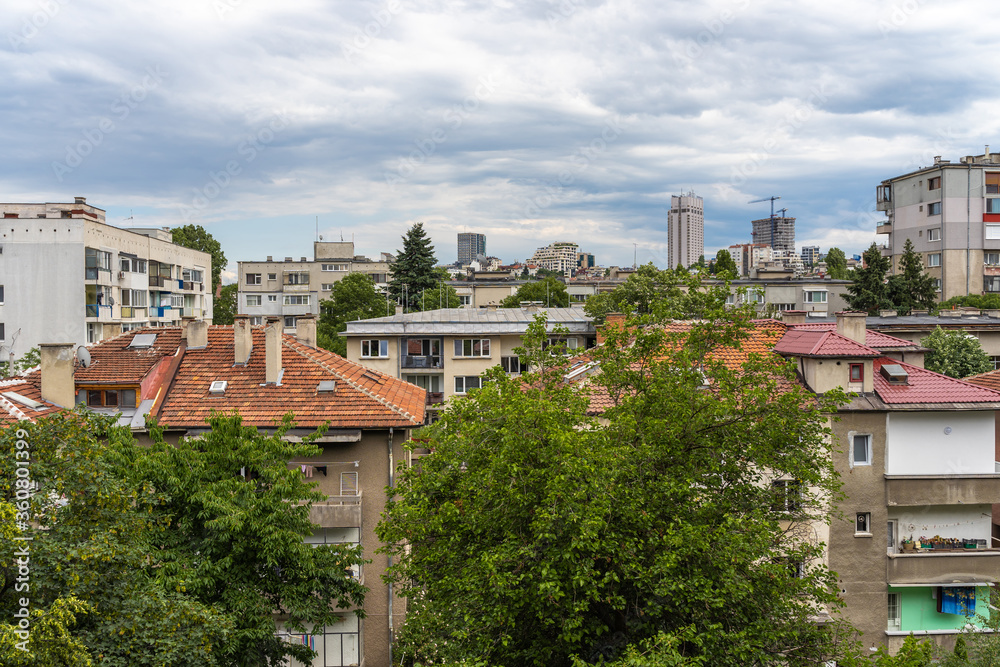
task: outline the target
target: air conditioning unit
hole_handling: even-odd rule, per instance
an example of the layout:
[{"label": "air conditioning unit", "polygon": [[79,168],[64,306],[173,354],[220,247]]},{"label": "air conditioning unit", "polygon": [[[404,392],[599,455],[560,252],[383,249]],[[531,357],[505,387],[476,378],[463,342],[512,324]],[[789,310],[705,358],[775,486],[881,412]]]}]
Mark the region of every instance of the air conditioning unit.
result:
[{"label": "air conditioning unit", "polygon": [[125,272],[123,271],[119,271],[118,274],[118,278],[119,280],[123,280],[125,277]]}]

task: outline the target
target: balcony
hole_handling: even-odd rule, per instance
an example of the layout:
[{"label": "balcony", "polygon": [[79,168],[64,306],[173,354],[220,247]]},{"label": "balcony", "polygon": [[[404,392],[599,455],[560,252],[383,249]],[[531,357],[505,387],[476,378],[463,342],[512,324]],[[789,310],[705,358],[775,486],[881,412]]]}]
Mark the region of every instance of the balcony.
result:
[{"label": "balcony", "polygon": [[100,322],[111,322],[113,321],[111,305],[96,304],[86,304],[86,318],[96,318]]},{"label": "balcony", "polygon": [[157,291],[172,291],[176,281],[172,279],[161,276],[149,275],[149,288],[164,288]]},{"label": "balcony", "polygon": [[431,392],[427,391],[426,394],[426,405],[438,405],[444,402],[444,392]]},{"label": "balcony", "polygon": [[968,550],[963,551],[932,550],[925,553],[913,553],[891,554],[887,555],[887,582],[891,585],[935,585],[986,582],[996,582],[1000,576],[1000,550]]},{"label": "balcony", "polygon": [[403,355],[401,365],[403,369],[443,369],[443,357],[439,355]]},{"label": "balcony", "polygon": [[1000,503],[1000,474],[964,475],[904,476],[886,476],[886,501],[888,506],[906,506],[911,507],[941,505],[956,505],[989,504]]},{"label": "balcony", "polygon": [[876,234],[887,234],[892,232],[892,221],[882,221],[876,224]]},{"label": "balcony", "polygon": [[146,307],[121,306],[121,319],[146,318]]},{"label": "balcony", "polygon": [[313,503],[310,509],[310,521],[317,526],[326,528],[361,527],[361,496],[360,492],[356,495],[329,496],[324,500]]}]

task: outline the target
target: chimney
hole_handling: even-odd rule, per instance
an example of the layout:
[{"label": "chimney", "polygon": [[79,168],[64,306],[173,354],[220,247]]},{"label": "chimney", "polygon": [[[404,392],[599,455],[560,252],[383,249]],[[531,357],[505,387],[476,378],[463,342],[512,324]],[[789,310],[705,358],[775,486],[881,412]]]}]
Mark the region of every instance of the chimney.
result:
[{"label": "chimney", "polygon": [[252,349],[252,336],[249,316],[245,315],[236,315],[234,318],[234,365],[243,366],[248,362]]},{"label": "chimney", "polygon": [[402,315],[404,309],[402,305],[398,304],[395,307],[395,315]]},{"label": "chimney", "polygon": [[807,316],[807,312],[799,310],[789,310],[781,312],[781,320],[785,323],[790,325],[795,324],[801,324],[805,323]]},{"label": "chimney", "polygon": [[194,320],[194,316],[182,316],[180,325],[181,329],[181,340],[187,340],[188,334],[188,330],[191,324]]},{"label": "chimney", "polygon": [[75,197],[74,198],[74,203],[77,204],[86,204],[86,198],[81,196],[77,196]]},{"label": "chimney", "polygon": [[73,409],[75,404],[74,365],[74,343],[44,343],[39,345],[40,354],[41,394],[42,399],[68,409]]},{"label": "chimney", "polygon": [[281,318],[269,315],[266,319],[265,332],[265,383],[273,385],[280,384],[282,370],[281,349],[283,330]]},{"label": "chimney", "polygon": [[867,315],[865,312],[853,311],[836,312],[837,333],[858,343],[864,345],[866,340],[866,321]]},{"label": "chimney", "polygon": [[187,349],[198,348],[203,348],[207,347],[208,339],[208,324],[203,320],[196,320],[189,323],[187,329]]},{"label": "chimney", "polygon": [[311,347],[317,347],[317,330],[316,317],[310,313],[305,315],[298,316],[296,320],[296,337],[298,341]]}]

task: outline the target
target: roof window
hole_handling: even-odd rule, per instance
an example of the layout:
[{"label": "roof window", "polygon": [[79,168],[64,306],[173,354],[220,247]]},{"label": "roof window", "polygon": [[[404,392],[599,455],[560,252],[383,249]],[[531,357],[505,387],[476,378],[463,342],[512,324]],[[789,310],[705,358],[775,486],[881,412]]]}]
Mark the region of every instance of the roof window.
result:
[{"label": "roof window", "polygon": [[139,348],[139,349],[152,347],[155,341],[157,334],[139,334],[134,336],[128,347],[133,348]]},{"label": "roof window", "polygon": [[224,395],[228,385],[228,381],[223,381],[213,381],[210,386],[209,391],[209,395]]},{"label": "roof window", "polygon": [[317,387],[317,393],[335,393],[336,384],[335,380],[320,381]]},{"label": "roof window", "polygon": [[888,381],[890,385],[908,385],[908,374],[902,366],[898,364],[882,364],[880,371],[883,377]]}]

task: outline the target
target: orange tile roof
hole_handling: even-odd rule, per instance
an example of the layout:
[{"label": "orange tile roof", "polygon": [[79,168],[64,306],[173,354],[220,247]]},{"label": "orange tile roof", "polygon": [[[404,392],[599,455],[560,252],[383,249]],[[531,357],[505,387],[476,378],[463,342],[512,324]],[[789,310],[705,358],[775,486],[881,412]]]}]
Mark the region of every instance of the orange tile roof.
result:
[{"label": "orange tile roof", "polygon": [[[40,374],[37,367],[23,376],[0,380],[0,426],[9,426],[25,420],[35,421],[39,418],[54,414],[61,409],[41,399]],[[30,400],[42,403],[44,407],[33,408],[13,399],[2,396],[6,392],[13,392]]]},{"label": "orange tile roof", "polygon": [[[75,382],[82,385],[95,384],[138,384],[159,362],[163,357],[174,355],[181,341],[180,327],[150,328],[126,332],[113,338],[104,340],[90,348],[91,364],[87,369],[77,365],[74,375]],[[155,334],[156,337],[152,346],[147,348],[130,348],[129,344],[137,334]]]},{"label": "orange tile roof", "polygon": [[[908,348],[921,347],[916,343],[881,332],[873,330],[866,330],[865,345],[881,350],[893,348]],[[819,331],[837,331],[837,326],[835,322],[823,322],[819,323],[813,323],[791,324],[789,326],[794,329],[801,329]]]},{"label": "orange tile roof", "polygon": [[1000,391],[1000,370],[995,370],[972,376],[965,378],[963,381],[996,391]]}]

